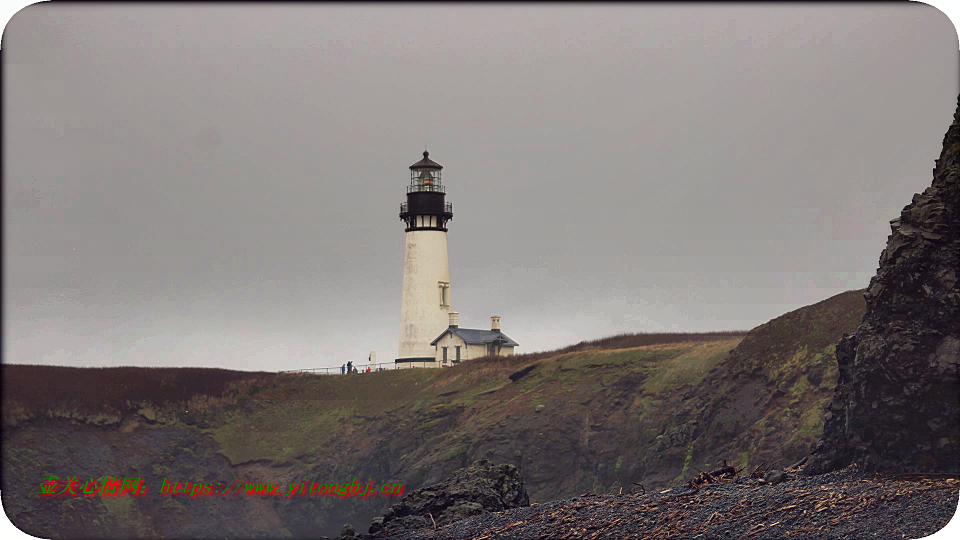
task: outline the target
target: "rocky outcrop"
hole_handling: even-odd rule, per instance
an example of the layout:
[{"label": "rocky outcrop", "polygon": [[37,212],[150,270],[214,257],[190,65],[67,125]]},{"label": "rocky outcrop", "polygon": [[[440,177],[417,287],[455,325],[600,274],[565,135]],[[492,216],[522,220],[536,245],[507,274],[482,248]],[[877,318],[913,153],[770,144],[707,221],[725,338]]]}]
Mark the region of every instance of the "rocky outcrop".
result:
[{"label": "rocky outcrop", "polygon": [[387,536],[401,535],[404,531],[425,528],[430,529],[487,511],[496,512],[529,505],[529,499],[519,471],[514,465],[496,465],[487,460],[478,460],[468,467],[457,471],[452,477],[438,484],[414,491],[404,496],[400,503],[395,504],[380,518],[375,518],[369,530],[371,534]]},{"label": "rocky outcrop", "polygon": [[892,233],[880,258],[880,267],[865,293],[867,309],[855,334],[842,337],[835,350],[840,374],[834,396],[825,415],[824,432],[805,471],[815,474],[837,469],[853,462],[868,470],[960,472],[960,290],[960,118],[960,107],[944,139],[943,150],[935,168],[933,184],[904,208],[899,218],[891,221]]}]

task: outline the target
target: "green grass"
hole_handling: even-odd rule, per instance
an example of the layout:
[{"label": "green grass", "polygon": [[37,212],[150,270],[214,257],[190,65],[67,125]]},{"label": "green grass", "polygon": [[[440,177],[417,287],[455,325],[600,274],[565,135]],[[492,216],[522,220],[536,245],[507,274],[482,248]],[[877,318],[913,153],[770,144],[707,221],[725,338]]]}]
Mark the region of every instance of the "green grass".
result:
[{"label": "green grass", "polygon": [[[220,444],[222,454],[234,464],[263,460],[278,462],[308,462],[324,457],[326,446],[355,436],[360,445],[372,438],[365,431],[374,431],[405,417],[410,435],[442,438],[436,441],[438,458],[445,459],[465,454],[469,447],[451,441],[472,435],[472,430],[493,431],[505,429],[511,414],[548,414],[552,400],[569,393],[594,397],[598,387],[610,389],[630,373],[646,376],[643,391],[657,393],[674,385],[695,384],[741,340],[727,336],[722,341],[651,345],[623,350],[591,350],[568,353],[544,360],[530,373],[515,383],[504,377],[524,365],[471,365],[470,361],[455,368],[436,370],[409,370],[342,377],[306,376],[280,377],[275,385],[261,390],[251,397],[250,405],[232,412],[222,426],[207,429]],[[635,414],[656,404],[648,398],[643,398]]]},{"label": "green grass", "polygon": [[102,502],[108,513],[112,515],[116,522],[131,528],[135,533],[137,537],[144,538],[155,536],[149,524],[149,520],[143,515],[136,503],[136,499],[128,496],[121,497],[103,497],[97,498]]},{"label": "green grass", "polygon": [[713,368],[728,356],[729,352],[739,343],[740,339],[728,340],[688,345],[678,354],[659,363],[655,372],[643,382],[643,391],[653,394],[658,394],[667,389],[672,390],[687,385],[693,386],[699,384],[707,374]]}]

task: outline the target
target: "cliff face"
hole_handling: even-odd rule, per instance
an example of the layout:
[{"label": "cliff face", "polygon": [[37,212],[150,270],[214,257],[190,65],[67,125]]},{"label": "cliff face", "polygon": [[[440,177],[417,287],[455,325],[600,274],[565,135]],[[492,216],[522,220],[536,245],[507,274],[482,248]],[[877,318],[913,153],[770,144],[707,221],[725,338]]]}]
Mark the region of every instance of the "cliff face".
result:
[{"label": "cliff face", "polygon": [[[699,470],[713,470],[725,459],[750,470],[764,462],[788,464],[804,456],[822,429],[822,409],[831,399],[837,376],[833,355],[837,338],[854,330],[864,311],[863,291],[851,291],[771,320],[746,334],[618,336],[554,352],[466,362],[454,368],[401,370],[352,376],[277,375],[182,368],[121,368],[99,369],[1,365],[3,427],[0,457],[4,509],[17,526],[40,538],[226,537],[336,536],[345,522],[363,527],[398,501],[391,497],[164,497],[159,491],[165,479],[183,482],[278,482],[285,491],[300,481],[402,483],[408,493],[438,482],[479,458],[520,468],[525,492],[536,503],[586,493],[626,493],[636,481],[649,491],[688,480]],[[38,485],[48,477],[68,478],[141,477],[152,492],[140,498],[40,498]],[[430,496],[408,507],[427,510],[439,523],[448,502],[456,515],[466,515],[478,507]],[[495,491],[519,505],[518,490],[497,481]]]},{"label": "cliff face", "polygon": [[[619,336],[550,353],[471,361],[449,369],[413,369],[348,376],[204,373],[194,369],[126,368],[96,369],[0,365],[3,386],[2,483],[4,509],[18,527],[41,538],[77,537],[112,538],[152,537],[219,538],[336,536],[345,522],[364,527],[398,500],[391,497],[164,497],[159,492],[164,480],[207,483],[276,482],[285,490],[301,481],[402,483],[408,493],[437,482],[481,458],[521,469],[526,493],[535,503],[589,492],[614,494],[638,481],[648,489],[680,482],[729,458],[740,467],[790,460],[805,452],[820,433],[821,409],[831,397],[836,378],[832,345],[845,332],[853,331],[863,312],[862,293],[849,292],[778,318],[747,334]],[[39,483],[51,476],[65,478],[142,477],[151,492],[142,498],[40,498]],[[477,508],[463,503],[454,510],[460,516]],[[517,490],[496,488],[505,495]]]},{"label": "cliff face", "polygon": [[943,150],[935,168],[933,184],[904,208],[899,218],[891,221],[892,233],[880,258],[879,270],[864,295],[867,309],[855,334],[842,337],[835,350],[840,374],[834,396],[825,416],[824,432],[805,471],[815,474],[845,466],[852,462],[870,470],[960,471],[960,288],[960,153],[960,107],[944,138]]}]

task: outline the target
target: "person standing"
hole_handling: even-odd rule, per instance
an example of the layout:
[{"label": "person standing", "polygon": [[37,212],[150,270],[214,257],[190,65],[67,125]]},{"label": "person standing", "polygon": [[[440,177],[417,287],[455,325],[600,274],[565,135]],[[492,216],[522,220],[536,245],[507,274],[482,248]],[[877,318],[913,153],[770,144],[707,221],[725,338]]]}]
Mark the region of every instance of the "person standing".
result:
[{"label": "person standing", "polygon": [[348,374],[352,373],[353,371],[352,361],[348,361],[346,365]]},{"label": "person standing", "polygon": [[346,365],[344,363],[341,367],[341,373],[342,375],[345,374]]}]

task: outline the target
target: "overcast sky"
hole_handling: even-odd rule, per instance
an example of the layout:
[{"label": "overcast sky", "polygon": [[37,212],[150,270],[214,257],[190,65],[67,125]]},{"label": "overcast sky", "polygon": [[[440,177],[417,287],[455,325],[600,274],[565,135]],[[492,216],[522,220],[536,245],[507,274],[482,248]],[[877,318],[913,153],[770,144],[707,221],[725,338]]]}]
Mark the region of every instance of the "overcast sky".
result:
[{"label": "overcast sky", "polygon": [[376,350],[380,361],[393,361],[398,349],[404,233],[398,214],[412,164],[427,146],[442,170],[455,217],[448,232],[453,306],[463,327],[488,328],[490,314],[503,315],[503,330],[528,353],[622,332],[748,329],[789,311],[870,282],[893,219],[914,194],[927,187],[960,91],[957,32],[945,14],[923,4],[509,6],[74,4],[35,4],[15,14],[3,34],[3,361],[68,365],[206,366],[272,370],[338,365]]}]

